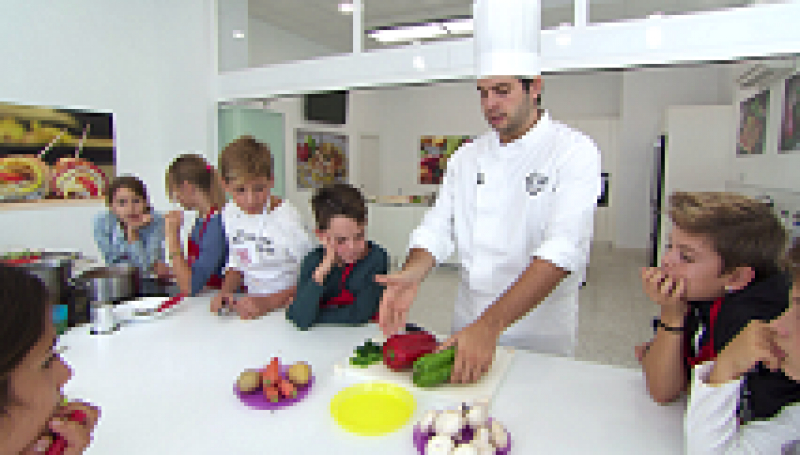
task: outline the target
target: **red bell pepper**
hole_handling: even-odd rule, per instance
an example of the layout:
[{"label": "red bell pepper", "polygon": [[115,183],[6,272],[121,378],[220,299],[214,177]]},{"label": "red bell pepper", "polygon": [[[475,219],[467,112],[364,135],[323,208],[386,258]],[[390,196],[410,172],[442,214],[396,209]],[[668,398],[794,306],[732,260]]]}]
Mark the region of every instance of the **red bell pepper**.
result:
[{"label": "red bell pepper", "polygon": [[438,345],[436,338],[428,332],[420,331],[401,334],[390,336],[383,346],[383,351],[384,363],[391,369],[395,371],[403,371],[411,368],[415,360],[422,356],[433,352],[437,349]]}]

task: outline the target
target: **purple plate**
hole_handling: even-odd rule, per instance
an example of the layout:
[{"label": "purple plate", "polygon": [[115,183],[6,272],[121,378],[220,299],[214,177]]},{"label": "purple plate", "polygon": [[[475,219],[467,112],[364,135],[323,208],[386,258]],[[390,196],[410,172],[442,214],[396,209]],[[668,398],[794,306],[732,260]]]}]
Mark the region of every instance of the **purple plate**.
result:
[{"label": "purple plate", "polygon": [[[260,410],[276,410],[291,406],[305,399],[314,383],[314,375],[312,374],[309,379],[309,383],[302,387],[296,386],[297,393],[295,398],[283,399],[277,402],[271,402],[265,397],[261,389],[250,393],[240,392],[234,382],[233,391],[240,401],[249,407]],[[281,364],[281,376],[286,379],[286,371],[289,367]]]},{"label": "purple plate", "polygon": [[[428,441],[434,436],[435,432],[422,432],[418,424],[415,423],[413,433],[413,442],[415,447],[420,455],[426,455],[426,446]],[[458,444],[470,442],[473,437],[473,429],[467,425],[459,434],[455,441]],[[507,455],[511,449],[511,438],[510,433],[506,430],[508,438],[506,449],[499,449],[495,451],[496,455]],[[489,422],[493,421],[490,417]]]}]

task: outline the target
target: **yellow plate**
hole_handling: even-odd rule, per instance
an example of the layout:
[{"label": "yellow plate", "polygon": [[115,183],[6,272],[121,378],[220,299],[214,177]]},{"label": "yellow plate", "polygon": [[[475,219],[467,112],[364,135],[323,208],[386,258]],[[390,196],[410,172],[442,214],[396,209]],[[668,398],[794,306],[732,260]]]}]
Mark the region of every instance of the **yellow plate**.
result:
[{"label": "yellow plate", "polygon": [[416,404],[414,397],[405,389],[393,384],[378,382],[370,382],[353,385],[342,390],[332,399],[330,406],[331,415],[338,424],[345,429],[356,434],[366,436],[374,436],[386,434],[398,429],[407,423],[415,410]]}]

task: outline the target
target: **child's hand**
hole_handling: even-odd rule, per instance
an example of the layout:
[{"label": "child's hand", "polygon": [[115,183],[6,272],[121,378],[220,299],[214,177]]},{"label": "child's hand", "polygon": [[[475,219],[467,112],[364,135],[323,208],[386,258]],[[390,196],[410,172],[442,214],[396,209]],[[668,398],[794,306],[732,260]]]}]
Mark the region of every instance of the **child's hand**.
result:
[{"label": "child's hand", "polygon": [[335,264],[337,260],[335,249],[334,240],[330,235],[326,234],[321,234],[321,242],[324,249],[324,254],[323,259],[321,264],[329,268]]},{"label": "child's hand", "polygon": [[270,311],[266,304],[266,300],[269,297],[253,296],[244,296],[237,300],[233,306],[233,308],[239,315],[241,319],[246,320],[255,319]]},{"label": "child's hand", "polygon": [[[23,454],[36,453],[46,453],[57,437],[63,439],[66,444],[66,449],[58,455],[77,455],[82,454],[91,442],[93,430],[99,417],[99,409],[87,403],[77,402],[72,402],[59,407],[48,424],[48,430],[52,433],[42,437],[28,450],[24,451]],[[81,422],[70,420],[70,415],[75,411],[81,411],[86,418]]]},{"label": "child's hand", "polygon": [[772,371],[780,368],[785,355],[775,342],[775,333],[768,323],[758,320],[753,320],[731,341],[717,357],[708,382],[712,384],[719,384],[737,379],[749,371],[760,362]]},{"label": "child's hand", "polygon": [[179,232],[182,225],[183,219],[183,212],[179,210],[173,210],[164,216],[165,226],[165,231],[168,233],[172,233]]},{"label": "child's hand", "polygon": [[650,299],[661,307],[661,320],[666,324],[670,326],[682,326],[685,316],[689,309],[689,306],[686,298],[687,286],[685,279],[677,279],[670,277],[660,268],[652,267],[650,268],[643,268],[641,276],[644,290]]},{"label": "child's hand", "polygon": [[652,340],[639,344],[634,348],[634,353],[637,360],[641,365],[644,357],[648,351],[652,343]]},{"label": "child's hand", "polygon": [[218,292],[211,300],[210,311],[213,313],[217,313],[225,306],[234,307],[235,301],[235,296],[231,293]]}]

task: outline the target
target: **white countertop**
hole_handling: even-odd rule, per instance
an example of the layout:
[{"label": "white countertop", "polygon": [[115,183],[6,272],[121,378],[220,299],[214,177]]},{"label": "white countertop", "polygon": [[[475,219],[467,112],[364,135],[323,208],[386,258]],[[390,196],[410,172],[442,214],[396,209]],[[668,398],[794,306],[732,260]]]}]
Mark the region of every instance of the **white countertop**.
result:
[{"label": "white countertop", "polygon": [[[74,376],[64,389],[70,398],[84,399],[101,406],[102,414],[89,455],[164,454],[264,454],[268,453],[315,454],[349,454],[414,455],[411,424],[388,436],[360,437],[340,429],[330,416],[328,404],[337,391],[359,380],[332,367],[367,338],[380,336],[376,324],[360,327],[316,327],[306,332],[297,331],[279,311],[254,322],[216,316],[208,311],[208,296],[188,299],[164,318],[129,324],[113,335],[89,335],[87,327],[75,328],[63,336],[59,344],[69,346],[63,357],[75,368]],[[642,372],[518,351],[494,398],[490,414],[508,427],[513,439],[512,454],[569,454],[650,455],[682,453],[683,404],[660,406],[647,397]],[[286,362],[308,361],[317,380],[305,401],[275,412],[251,410],[240,403],[231,390],[240,371],[265,365],[274,355]],[[418,404],[412,423],[426,410],[454,405],[432,392],[414,392]]]}]

